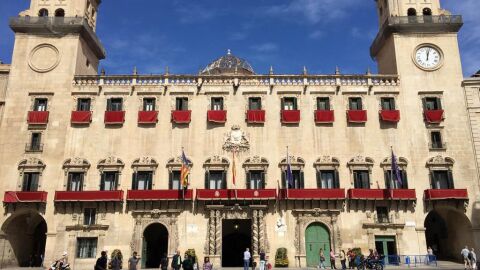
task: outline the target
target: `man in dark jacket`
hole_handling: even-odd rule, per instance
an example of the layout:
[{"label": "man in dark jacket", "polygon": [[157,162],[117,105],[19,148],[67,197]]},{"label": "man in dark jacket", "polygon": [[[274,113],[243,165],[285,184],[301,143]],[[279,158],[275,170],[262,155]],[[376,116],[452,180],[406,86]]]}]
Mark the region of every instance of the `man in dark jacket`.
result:
[{"label": "man in dark jacket", "polygon": [[173,256],[171,266],[174,270],[179,270],[181,268],[182,264],[182,259],[180,255],[180,251],[178,250],[177,249],[177,253]]},{"label": "man in dark jacket", "polygon": [[94,269],[95,270],[107,270],[107,262],[108,264],[107,253],[104,251],[101,252],[101,257],[97,259]]}]

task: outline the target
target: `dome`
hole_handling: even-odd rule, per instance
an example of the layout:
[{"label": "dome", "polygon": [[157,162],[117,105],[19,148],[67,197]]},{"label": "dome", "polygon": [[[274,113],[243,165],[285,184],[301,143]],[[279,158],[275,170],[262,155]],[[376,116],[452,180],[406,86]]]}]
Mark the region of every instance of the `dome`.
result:
[{"label": "dome", "polygon": [[205,67],[201,72],[202,75],[213,75],[230,74],[234,74],[251,75],[255,74],[253,69],[250,64],[246,61],[231,54],[230,50],[228,50],[227,55],[222,56]]}]

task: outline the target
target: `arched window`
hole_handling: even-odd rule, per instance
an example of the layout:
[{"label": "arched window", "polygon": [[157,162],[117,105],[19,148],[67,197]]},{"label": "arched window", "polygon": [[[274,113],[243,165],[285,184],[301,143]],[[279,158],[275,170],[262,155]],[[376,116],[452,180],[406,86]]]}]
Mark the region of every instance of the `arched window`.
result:
[{"label": "arched window", "polygon": [[424,16],[432,16],[432,12],[430,8],[424,8],[422,12]]},{"label": "arched window", "polygon": [[372,184],[370,180],[371,170],[373,166],[374,162],[372,158],[360,156],[358,156],[351,159],[347,164],[349,168],[352,175],[353,183],[355,189],[370,189],[371,184]]},{"label": "arched window", "polygon": [[247,180],[246,185],[247,189],[264,189],[266,184],[266,174],[269,163],[267,159],[259,156],[255,156],[248,159],[242,164],[246,172]]},{"label": "arched window", "polygon": [[39,10],[38,16],[41,17],[48,17],[49,13],[47,9],[43,8]]},{"label": "arched window", "polygon": [[[304,172],[305,162],[302,158],[298,157],[290,156],[288,162],[286,158],[282,159],[279,165],[282,171],[282,187],[285,188],[287,187],[287,183],[289,188],[298,189],[304,189]],[[288,164],[290,165],[291,175],[289,175],[288,168]]]},{"label": "arched window", "polygon": [[32,192],[37,191],[41,187],[40,178],[44,169],[45,169],[45,164],[40,159],[32,158],[22,160],[19,164],[18,167],[19,172],[22,179],[22,191],[28,192]]},{"label": "arched window", "polygon": [[402,157],[398,157],[396,162],[398,169],[398,176],[396,170],[392,170],[392,161],[391,157],[387,157],[382,161],[381,166],[384,171],[385,187],[388,189],[408,189],[408,182],[406,169],[409,161]]},{"label": "arched window", "polygon": [[407,11],[407,15],[410,16],[417,16],[417,12],[415,8],[409,8]]},{"label": "arched window", "polygon": [[[169,159],[166,166],[169,172],[169,189],[173,189],[177,190],[182,189],[183,183],[181,183],[181,172],[183,161],[182,163],[182,158],[183,157],[179,156],[178,157]],[[188,168],[189,170],[192,168],[193,164],[189,158],[187,157]]]},{"label": "arched window", "polygon": [[84,186],[84,180],[87,172],[90,167],[90,163],[86,160],[82,158],[76,157],[74,158],[68,159],[64,162],[63,167],[64,172],[65,170],[66,180],[66,191],[82,191]]},{"label": "arched window", "polygon": [[431,186],[432,189],[454,189],[454,182],[452,170],[454,164],[454,160],[448,157],[444,157],[439,155],[431,158],[427,161],[426,165],[429,170],[429,174],[430,178]]},{"label": "arched window", "polygon": [[104,191],[113,190],[117,190],[118,186],[120,186],[119,179],[120,181],[120,174],[124,167],[123,161],[115,157],[109,157],[102,160],[98,163],[98,168],[100,172],[101,176],[100,186],[100,190]]},{"label": "arched window", "polygon": [[141,158],[135,159],[132,165],[133,172],[132,177],[132,190],[151,190],[153,186],[153,178],[155,171],[158,166],[156,160],[150,157],[143,157]]},{"label": "arched window", "polygon": [[205,172],[205,189],[227,189],[227,171],[229,167],[229,161],[225,158],[218,156],[214,156],[206,160],[204,164]]},{"label": "arched window", "polygon": [[65,13],[64,9],[59,8],[59,10],[58,8],[55,12],[55,17],[65,17]]},{"label": "arched window", "polygon": [[329,156],[325,156],[318,158],[314,164],[314,166],[316,169],[317,187],[323,189],[332,189],[340,187],[338,170],[339,166],[339,161],[337,158]]}]

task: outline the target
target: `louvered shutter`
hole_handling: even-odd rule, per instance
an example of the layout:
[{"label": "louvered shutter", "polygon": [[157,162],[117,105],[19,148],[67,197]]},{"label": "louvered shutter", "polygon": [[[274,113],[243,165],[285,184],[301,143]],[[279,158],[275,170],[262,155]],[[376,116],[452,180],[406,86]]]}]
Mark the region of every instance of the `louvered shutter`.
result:
[{"label": "louvered shutter", "polygon": [[454,184],[452,171],[450,170],[448,170],[448,176],[447,180],[449,182],[447,182],[449,190],[450,189],[454,189]]}]

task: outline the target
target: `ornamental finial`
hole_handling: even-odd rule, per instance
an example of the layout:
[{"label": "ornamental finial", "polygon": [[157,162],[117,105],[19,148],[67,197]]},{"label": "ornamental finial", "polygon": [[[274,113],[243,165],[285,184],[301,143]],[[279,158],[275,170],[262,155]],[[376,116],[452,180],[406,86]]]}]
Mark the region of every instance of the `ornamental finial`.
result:
[{"label": "ornamental finial", "polygon": [[134,66],[133,73],[133,75],[138,75],[137,68],[138,67]]},{"label": "ornamental finial", "polygon": [[231,50],[229,48],[227,51],[227,55],[231,55]]},{"label": "ornamental finial", "polygon": [[307,69],[305,65],[303,68],[303,75],[307,75]]},{"label": "ornamental finial", "polygon": [[339,75],[340,74],[340,70],[338,66],[336,66],[335,73],[335,75]]},{"label": "ornamental finial", "polygon": [[274,74],[273,66],[270,66],[269,74],[272,75]]}]

